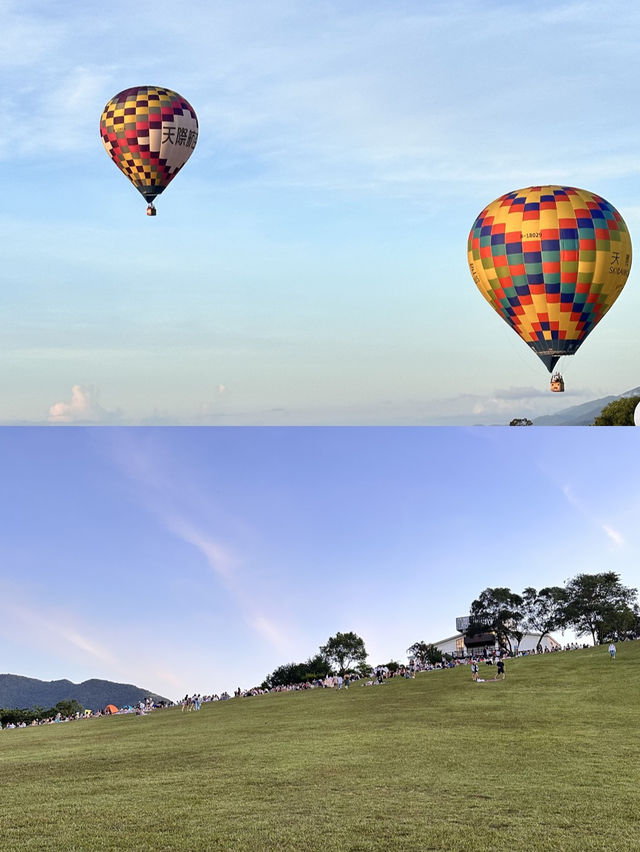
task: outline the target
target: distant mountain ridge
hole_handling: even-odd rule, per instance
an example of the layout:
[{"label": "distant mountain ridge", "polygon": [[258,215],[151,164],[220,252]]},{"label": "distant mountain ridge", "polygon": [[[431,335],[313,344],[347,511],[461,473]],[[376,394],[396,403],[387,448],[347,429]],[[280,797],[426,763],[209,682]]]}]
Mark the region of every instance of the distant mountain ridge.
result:
[{"label": "distant mountain ridge", "polygon": [[564,409],[552,415],[543,415],[532,420],[534,426],[585,426],[592,425],[595,419],[601,412],[604,407],[615,400],[635,396],[640,396],[640,386],[616,396],[607,396],[600,399],[577,405]]},{"label": "distant mountain ridge", "polygon": [[47,709],[64,700],[75,699],[86,709],[99,710],[111,703],[119,707],[131,705],[150,697],[156,702],[169,700],[148,690],[129,684],[117,683],[105,680],[91,679],[76,685],[67,679],[47,681],[11,674],[0,674],[0,708],[21,709],[40,707]]}]

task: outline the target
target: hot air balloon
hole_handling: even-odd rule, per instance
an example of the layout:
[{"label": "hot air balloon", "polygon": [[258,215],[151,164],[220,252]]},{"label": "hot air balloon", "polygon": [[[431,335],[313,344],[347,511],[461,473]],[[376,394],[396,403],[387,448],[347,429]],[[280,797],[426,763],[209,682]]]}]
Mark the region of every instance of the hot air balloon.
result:
[{"label": "hot air balloon", "polygon": [[154,200],[170,183],[192,154],[198,135],[198,122],[194,109],[181,95],[169,89],[153,86],[127,88],[113,97],[105,106],[100,119],[100,133],[105,149],[118,168],[125,174],[148,203],[147,215],[156,215]]},{"label": "hot air balloon", "polygon": [[[476,219],[468,239],[468,261],[472,277],[484,297],[494,309],[534,351],[551,373],[561,356],[574,354],[620,294],[630,272],[632,249],[627,226],[617,210],[603,198],[588,191],[571,187],[549,185],[530,187],[505,194],[487,206]],[[555,372],[552,377],[552,390],[564,391],[562,376]]]}]

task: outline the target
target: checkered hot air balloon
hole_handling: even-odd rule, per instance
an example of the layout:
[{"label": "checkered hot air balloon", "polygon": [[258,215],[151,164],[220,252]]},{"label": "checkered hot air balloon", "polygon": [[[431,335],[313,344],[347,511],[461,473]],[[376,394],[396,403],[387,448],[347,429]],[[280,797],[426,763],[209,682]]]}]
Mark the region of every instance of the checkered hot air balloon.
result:
[{"label": "checkered hot air balloon", "polygon": [[105,149],[118,168],[125,174],[148,203],[147,214],[155,215],[154,200],[170,183],[192,154],[198,135],[198,121],[193,107],[179,94],[169,89],[153,86],[127,88],[113,97],[105,106],[100,119],[100,133]]},{"label": "checkered hot air balloon", "polygon": [[468,262],[473,279],[484,297],[494,309],[534,351],[551,373],[561,356],[574,354],[620,294],[629,274],[632,254],[631,241],[626,224],[616,209],[600,196],[578,188],[550,185],[530,187],[503,195],[484,209],[473,224],[468,241]]}]

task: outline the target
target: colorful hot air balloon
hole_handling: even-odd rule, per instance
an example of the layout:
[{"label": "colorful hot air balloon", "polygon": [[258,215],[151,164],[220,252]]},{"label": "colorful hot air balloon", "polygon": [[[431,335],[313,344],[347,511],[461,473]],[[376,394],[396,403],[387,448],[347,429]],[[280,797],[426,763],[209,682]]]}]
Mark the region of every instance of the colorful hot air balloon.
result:
[{"label": "colorful hot air balloon", "polygon": [[120,170],[125,174],[148,203],[147,215],[155,215],[154,200],[165,189],[192,154],[198,135],[198,121],[193,107],[176,92],[162,87],[143,86],[126,89],[115,96],[106,105],[100,118],[100,133],[105,149]]},{"label": "colorful hot air balloon", "polygon": [[630,270],[632,249],[628,229],[618,211],[602,197],[581,189],[551,185],[531,187],[505,194],[485,208],[475,221],[468,240],[468,262],[473,279],[487,301],[533,350],[551,373],[561,355],[573,355],[622,291]]}]

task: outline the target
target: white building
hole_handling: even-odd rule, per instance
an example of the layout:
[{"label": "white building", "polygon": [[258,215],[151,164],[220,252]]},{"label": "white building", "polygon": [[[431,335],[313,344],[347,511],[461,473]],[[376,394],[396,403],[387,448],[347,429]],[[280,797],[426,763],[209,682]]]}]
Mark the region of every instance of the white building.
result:
[{"label": "white building", "polygon": [[[465,632],[469,623],[469,617],[465,616],[456,619],[456,627],[459,632],[455,635],[432,644],[444,654],[448,654],[454,657],[465,657],[475,654],[482,655],[491,654],[499,648],[496,636],[492,633],[477,634],[472,637],[467,637]],[[535,650],[542,634],[538,633],[525,633],[519,645],[512,643],[514,653]],[[543,651],[550,651],[560,649],[561,645],[555,638],[548,634],[543,637],[541,645]]]}]

